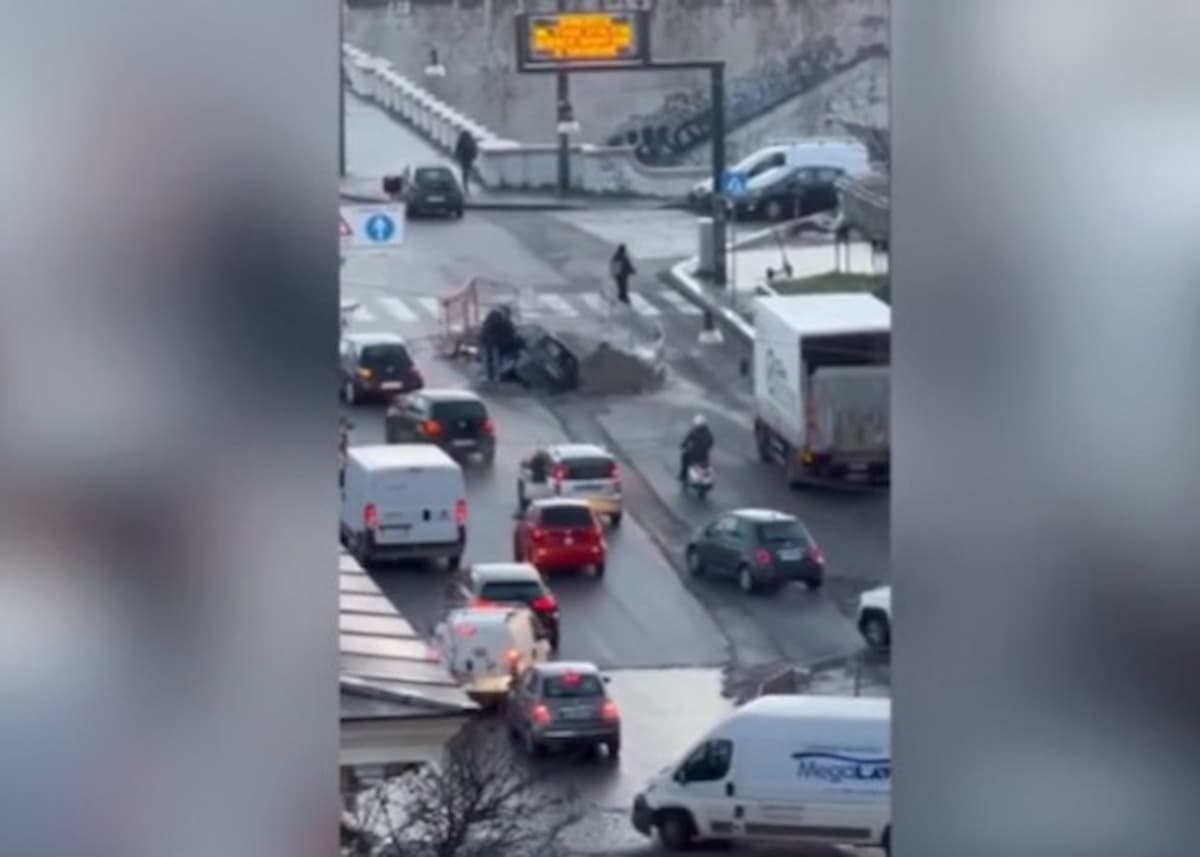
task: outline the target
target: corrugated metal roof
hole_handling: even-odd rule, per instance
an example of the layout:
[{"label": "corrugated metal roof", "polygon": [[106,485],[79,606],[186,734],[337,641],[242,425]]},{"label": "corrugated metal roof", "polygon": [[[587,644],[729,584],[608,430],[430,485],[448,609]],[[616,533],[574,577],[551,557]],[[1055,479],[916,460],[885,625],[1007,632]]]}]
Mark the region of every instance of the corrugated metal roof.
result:
[{"label": "corrugated metal roof", "polygon": [[342,719],[393,717],[398,718],[422,717],[469,712],[478,709],[444,666],[433,657],[429,646],[352,557],[343,552],[339,559],[339,640]]}]

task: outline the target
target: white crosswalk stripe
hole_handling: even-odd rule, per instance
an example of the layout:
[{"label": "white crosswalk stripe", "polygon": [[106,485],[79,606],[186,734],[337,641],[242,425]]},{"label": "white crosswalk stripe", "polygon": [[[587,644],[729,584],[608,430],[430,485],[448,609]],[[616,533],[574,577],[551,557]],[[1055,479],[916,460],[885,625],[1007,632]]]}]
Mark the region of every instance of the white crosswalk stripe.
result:
[{"label": "white crosswalk stripe", "polygon": [[660,310],[639,294],[631,292],[630,295],[632,306],[636,313],[645,317],[656,317],[661,315]]},{"label": "white crosswalk stripe", "polygon": [[578,317],[579,313],[562,295],[554,294],[538,294],[537,299],[539,309],[545,309],[549,315],[567,318],[573,318]]},{"label": "white crosswalk stripe", "polygon": [[676,292],[669,289],[664,289],[656,294],[660,298],[670,305],[673,310],[683,315],[690,315],[697,316],[702,314],[702,310],[684,297]]},{"label": "white crosswalk stripe", "polygon": [[393,297],[382,297],[377,300],[389,314],[401,321],[407,323],[417,322],[419,318],[401,299]]},{"label": "white crosswalk stripe", "polygon": [[439,309],[440,305],[438,299],[433,297],[420,297],[415,299],[425,313],[436,319],[439,317]]},{"label": "white crosswalk stripe", "polygon": [[349,314],[349,318],[352,322],[368,324],[375,321],[375,316],[368,307],[359,302]]},{"label": "white crosswalk stripe", "polygon": [[601,295],[597,293],[581,293],[576,296],[591,310],[595,313],[602,316],[607,316],[610,309],[608,301]]}]

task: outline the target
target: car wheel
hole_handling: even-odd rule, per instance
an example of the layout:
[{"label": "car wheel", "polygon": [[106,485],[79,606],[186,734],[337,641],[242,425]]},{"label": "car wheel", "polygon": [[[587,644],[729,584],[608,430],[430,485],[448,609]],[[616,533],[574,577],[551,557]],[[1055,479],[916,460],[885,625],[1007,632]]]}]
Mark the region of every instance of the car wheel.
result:
[{"label": "car wheel", "polygon": [[693,546],[689,546],[686,553],[686,562],[689,572],[696,577],[702,577],[705,571],[704,566],[697,548]]},{"label": "car wheel", "polygon": [[358,398],[356,386],[352,381],[348,380],[344,383],[342,393],[344,402],[348,405],[356,405],[358,402]]},{"label": "car wheel", "polygon": [[886,650],[890,644],[890,627],[886,618],[878,615],[868,615],[860,622],[860,632],[871,648],[877,651]]},{"label": "car wheel", "polygon": [[755,432],[757,449],[760,461],[764,463],[770,463],[772,460],[769,438],[765,430],[756,426]]},{"label": "car wheel", "polygon": [[593,566],[593,572],[595,577],[599,579],[603,578],[606,570],[606,566],[604,562],[600,562]]},{"label": "car wheel", "polygon": [[621,523],[622,517],[622,513],[618,512],[611,515],[610,518],[610,524],[612,528],[619,528]]},{"label": "car wheel", "polygon": [[756,591],[757,587],[752,573],[748,565],[743,565],[739,567],[737,574],[737,579],[739,587],[744,593],[750,594]]},{"label": "car wheel", "polygon": [[764,215],[768,221],[778,221],[783,219],[784,213],[784,209],[782,203],[777,200],[769,200],[764,207]]},{"label": "car wheel", "polygon": [[524,512],[528,509],[529,501],[525,494],[524,483],[519,481],[517,487],[517,504],[520,511]]},{"label": "car wheel", "polygon": [[671,810],[661,814],[658,820],[658,831],[661,844],[667,851],[682,851],[687,849],[691,843],[694,835],[694,826],[690,814],[680,810]]},{"label": "car wheel", "polygon": [[482,459],[482,463],[486,466],[493,466],[495,459],[495,451],[493,450],[483,454]]},{"label": "car wheel", "polygon": [[609,761],[614,761],[619,758],[621,749],[621,743],[619,738],[606,740],[604,744]]},{"label": "car wheel", "polygon": [[455,214],[456,219],[462,219],[464,216],[464,207],[460,207],[456,209]]},{"label": "car wheel", "polygon": [[461,554],[454,554],[447,558],[446,563],[448,570],[455,571],[460,568],[462,559]]},{"label": "car wheel", "polygon": [[823,578],[818,577],[818,578],[806,580],[805,585],[810,592],[814,592],[820,590],[823,584]]},{"label": "car wheel", "polygon": [[514,540],[512,548],[513,562],[523,562],[524,560],[520,546],[519,541]]}]

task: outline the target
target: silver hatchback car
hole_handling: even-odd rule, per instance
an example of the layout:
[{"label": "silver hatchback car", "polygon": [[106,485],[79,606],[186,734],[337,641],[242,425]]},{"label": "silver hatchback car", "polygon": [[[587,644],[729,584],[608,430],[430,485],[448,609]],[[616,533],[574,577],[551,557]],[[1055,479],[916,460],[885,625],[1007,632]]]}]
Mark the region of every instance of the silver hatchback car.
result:
[{"label": "silver hatchback car", "polygon": [[513,738],[519,741],[530,755],[540,755],[551,749],[580,746],[605,747],[609,760],[619,757],[621,742],[621,722],[619,710],[607,693],[607,679],[593,663],[555,661],[533,664],[510,687],[507,709],[508,727]]}]

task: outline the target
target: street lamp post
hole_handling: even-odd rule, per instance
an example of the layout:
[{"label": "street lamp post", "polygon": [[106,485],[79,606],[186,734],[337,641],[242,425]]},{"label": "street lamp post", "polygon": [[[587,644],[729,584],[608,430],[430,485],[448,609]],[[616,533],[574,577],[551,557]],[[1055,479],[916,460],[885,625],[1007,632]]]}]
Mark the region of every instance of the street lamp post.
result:
[{"label": "street lamp post", "polygon": [[337,55],[339,84],[338,101],[338,123],[339,177],[345,178],[347,173],[345,103],[345,92],[347,81],[345,70],[344,45],[344,4],[339,0],[338,7],[338,36]]}]

